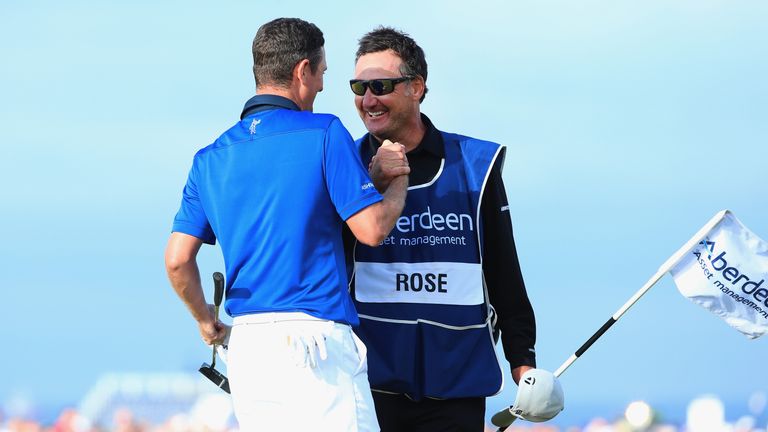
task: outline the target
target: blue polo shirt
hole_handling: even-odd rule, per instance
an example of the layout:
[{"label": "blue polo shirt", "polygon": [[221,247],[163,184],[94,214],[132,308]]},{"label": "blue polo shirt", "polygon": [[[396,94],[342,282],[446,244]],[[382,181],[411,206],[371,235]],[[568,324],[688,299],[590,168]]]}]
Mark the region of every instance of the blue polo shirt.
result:
[{"label": "blue polo shirt", "polygon": [[356,325],[359,321],[347,289],[347,276],[341,232],[345,220],[364,208],[382,200],[361,162],[350,134],[336,116],[302,111],[290,100],[272,95],[258,95],[247,101],[241,120],[211,144],[196,153],[184,190],[182,202],[173,224],[173,230],[200,238],[205,243],[213,244],[218,240],[224,256],[227,278],[225,310],[232,316],[263,312],[303,312],[320,318]]}]

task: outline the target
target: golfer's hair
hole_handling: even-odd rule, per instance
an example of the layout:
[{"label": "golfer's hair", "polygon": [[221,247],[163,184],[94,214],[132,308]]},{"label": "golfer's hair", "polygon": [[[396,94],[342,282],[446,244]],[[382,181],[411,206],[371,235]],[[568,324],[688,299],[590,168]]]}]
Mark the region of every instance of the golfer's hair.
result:
[{"label": "golfer's hair", "polygon": [[297,18],[278,18],[263,25],[259,28],[253,41],[252,48],[254,62],[253,71],[257,87],[264,85],[270,85],[287,88],[291,85],[293,68],[304,59],[309,59],[310,70],[315,73],[322,59],[322,49],[324,45],[324,39],[322,31],[315,25]]},{"label": "golfer's hair", "polygon": [[425,90],[419,102],[423,101],[428,90],[426,86],[428,68],[423,49],[406,33],[395,29],[391,27],[379,26],[362,37],[359,41],[359,45],[356,54],[356,62],[362,55],[389,50],[394,51],[403,61],[400,71],[403,76],[421,76],[425,83]]}]

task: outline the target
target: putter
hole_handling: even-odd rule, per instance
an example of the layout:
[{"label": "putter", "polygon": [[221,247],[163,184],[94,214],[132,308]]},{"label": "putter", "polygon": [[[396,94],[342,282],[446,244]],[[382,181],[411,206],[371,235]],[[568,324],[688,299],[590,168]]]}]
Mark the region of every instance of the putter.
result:
[{"label": "putter", "polygon": [[[203,363],[198,371],[211,381],[218,387],[227,393],[230,393],[230,389],[228,379],[226,376],[215,369],[216,359],[216,346],[214,343],[213,347],[212,364]],[[224,289],[224,278],[221,272],[215,272],[213,275],[215,292],[214,290],[214,311],[216,320],[218,320],[219,308],[223,297]]]}]

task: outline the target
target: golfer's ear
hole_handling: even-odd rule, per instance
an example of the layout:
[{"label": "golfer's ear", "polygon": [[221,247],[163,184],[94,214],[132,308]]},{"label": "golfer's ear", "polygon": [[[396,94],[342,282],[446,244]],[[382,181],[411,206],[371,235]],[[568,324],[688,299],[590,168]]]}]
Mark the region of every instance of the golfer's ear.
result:
[{"label": "golfer's ear", "polygon": [[304,59],[297,63],[293,70],[294,78],[303,84],[311,73],[311,71],[309,59]]}]

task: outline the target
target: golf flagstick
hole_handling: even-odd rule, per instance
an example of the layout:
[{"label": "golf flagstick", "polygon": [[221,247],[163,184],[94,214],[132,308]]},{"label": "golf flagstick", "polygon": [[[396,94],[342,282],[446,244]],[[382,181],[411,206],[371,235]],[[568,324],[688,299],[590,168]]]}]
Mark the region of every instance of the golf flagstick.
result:
[{"label": "golf flagstick", "polygon": [[[681,248],[667,260],[651,278],[612,316],[573,354],[554,372],[554,376],[558,377],[585,352],[630,308],[674,266],[678,263],[683,256],[691,251],[705,236],[718,223],[722,220],[727,211],[723,210],[717,214],[703,227]],[[512,414],[512,405],[508,408],[497,412],[492,418],[492,424],[499,427],[497,432],[502,432],[518,418]]]}]

